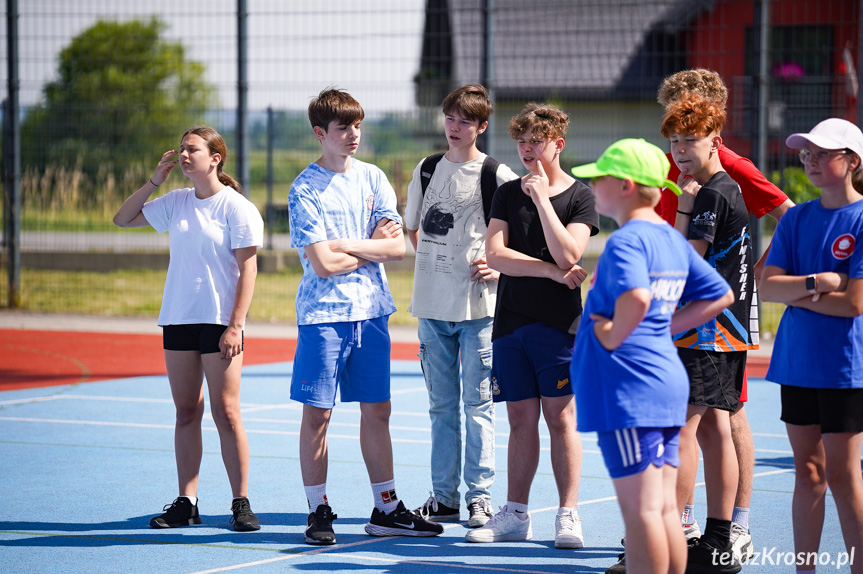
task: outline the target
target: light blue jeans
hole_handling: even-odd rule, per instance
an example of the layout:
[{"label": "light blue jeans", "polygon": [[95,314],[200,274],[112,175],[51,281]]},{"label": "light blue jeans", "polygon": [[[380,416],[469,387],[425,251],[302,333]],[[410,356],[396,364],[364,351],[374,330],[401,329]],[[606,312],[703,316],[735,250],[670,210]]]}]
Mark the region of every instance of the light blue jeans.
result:
[{"label": "light blue jeans", "polygon": [[[468,503],[475,498],[491,499],[490,488],[493,482],[495,461],[494,408],[490,385],[492,354],[491,338],[493,318],[453,322],[419,318],[418,334],[421,345],[419,354],[429,396],[432,439],[431,458],[431,472],[434,495],[438,501],[450,507],[458,508],[461,467],[462,436],[459,400],[463,400],[466,432],[464,462],[464,481],[468,488],[464,498]],[[461,357],[461,382],[459,375],[459,361]]]}]

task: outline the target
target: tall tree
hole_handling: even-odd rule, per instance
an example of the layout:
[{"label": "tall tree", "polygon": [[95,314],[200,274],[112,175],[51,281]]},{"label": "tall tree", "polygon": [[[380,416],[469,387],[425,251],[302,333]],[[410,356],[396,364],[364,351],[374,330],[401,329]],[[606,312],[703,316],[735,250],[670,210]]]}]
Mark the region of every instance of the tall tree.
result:
[{"label": "tall tree", "polygon": [[51,164],[63,166],[79,165],[89,177],[105,173],[106,168],[116,174],[135,163],[154,164],[166,146],[175,147],[182,130],[203,118],[206,110],[217,107],[215,88],[204,80],[204,65],[187,60],[183,44],[162,39],[165,24],[156,17],[148,21],[134,20],[122,22],[100,20],[77,36],[59,54],[58,78],[44,87],[42,103],[27,115],[22,125],[22,151],[25,164],[41,168]]}]

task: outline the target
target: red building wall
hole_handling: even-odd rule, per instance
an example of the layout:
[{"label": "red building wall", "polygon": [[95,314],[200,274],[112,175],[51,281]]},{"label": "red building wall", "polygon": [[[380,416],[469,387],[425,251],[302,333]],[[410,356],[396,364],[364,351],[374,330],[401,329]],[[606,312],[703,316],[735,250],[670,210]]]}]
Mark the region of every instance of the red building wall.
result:
[{"label": "red building wall", "polygon": [[[754,0],[719,0],[714,7],[697,18],[686,40],[690,66],[713,69],[721,74],[729,88],[728,110],[731,115],[740,107],[735,99],[742,97],[739,93],[735,94],[735,85],[739,86],[746,73],[746,33],[755,21],[755,10],[760,9]],[[846,71],[842,56],[845,47],[850,46],[856,69],[860,72],[857,60],[858,43],[859,2],[853,0],[774,0],[770,2],[769,22],[775,27],[798,25],[828,25],[832,27],[833,40],[830,75],[836,83],[831,103],[835,115],[856,122],[856,101],[846,93],[844,81]],[[728,145],[743,155],[751,155],[750,139],[735,137],[733,130],[723,137]],[[729,117],[730,125],[734,126],[734,119]],[[776,142],[771,142],[771,147],[777,147]]]}]

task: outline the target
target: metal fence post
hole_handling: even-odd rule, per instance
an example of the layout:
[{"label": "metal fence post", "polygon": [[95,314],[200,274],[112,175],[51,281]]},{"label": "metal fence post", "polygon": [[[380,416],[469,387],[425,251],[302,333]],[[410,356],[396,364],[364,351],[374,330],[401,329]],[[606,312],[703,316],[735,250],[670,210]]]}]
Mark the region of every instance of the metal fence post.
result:
[{"label": "metal fence post", "polygon": [[8,136],[5,147],[7,155],[4,159],[5,173],[5,191],[8,215],[6,241],[8,264],[8,307],[13,308],[20,307],[20,271],[21,263],[20,240],[20,215],[21,205],[20,188],[21,164],[19,97],[20,84],[18,66],[18,0],[7,0],[7,40],[8,94],[4,116],[4,127]]}]

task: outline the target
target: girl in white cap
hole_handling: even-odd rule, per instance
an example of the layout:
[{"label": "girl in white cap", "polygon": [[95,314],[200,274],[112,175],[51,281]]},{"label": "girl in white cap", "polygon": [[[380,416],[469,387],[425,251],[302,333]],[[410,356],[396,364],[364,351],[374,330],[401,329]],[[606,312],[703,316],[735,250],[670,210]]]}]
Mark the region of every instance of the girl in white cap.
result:
[{"label": "girl in white cap", "polygon": [[805,562],[797,565],[797,574],[814,572],[824,519],[825,497],[828,485],[835,501],[852,573],[863,574],[863,483],[860,479],[860,456],[863,443],[863,243],[863,201],[863,134],[856,125],[836,117],[819,123],[808,133],[793,134],[787,138],[786,145],[797,150],[809,180],[823,192],[821,197],[792,208],[778,224],[759,290],[763,300],[785,303],[787,307],[778,329],[767,379],[781,384],[782,415],[792,447],[796,474],[792,508],[795,551]]}]

